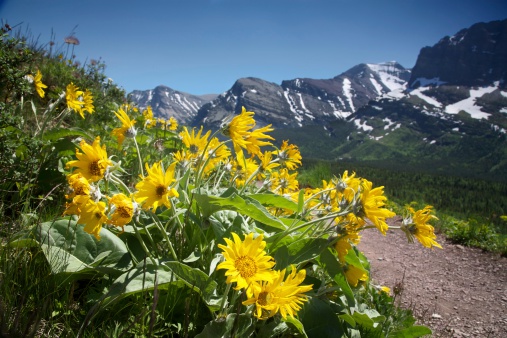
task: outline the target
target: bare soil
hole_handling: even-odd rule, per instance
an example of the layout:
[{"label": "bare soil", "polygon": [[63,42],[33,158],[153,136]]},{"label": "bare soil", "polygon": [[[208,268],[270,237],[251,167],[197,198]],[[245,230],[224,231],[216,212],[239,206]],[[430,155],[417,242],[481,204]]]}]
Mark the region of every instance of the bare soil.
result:
[{"label": "bare soil", "polygon": [[[412,310],[419,323],[431,327],[434,337],[480,337],[507,338],[507,258],[485,252],[479,249],[453,244],[444,237],[439,235],[437,241],[442,245],[443,250],[438,248],[430,249],[423,247],[419,242],[409,243],[401,230],[390,230],[385,237],[373,228],[364,231],[358,248],[367,256],[371,264],[371,279],[373,283],[390,287],[392,292],[397,286],[402,292],[396,296],[395,301],[399,306]],[[399,218],[389,220],[393,226],[400,222]]]}]

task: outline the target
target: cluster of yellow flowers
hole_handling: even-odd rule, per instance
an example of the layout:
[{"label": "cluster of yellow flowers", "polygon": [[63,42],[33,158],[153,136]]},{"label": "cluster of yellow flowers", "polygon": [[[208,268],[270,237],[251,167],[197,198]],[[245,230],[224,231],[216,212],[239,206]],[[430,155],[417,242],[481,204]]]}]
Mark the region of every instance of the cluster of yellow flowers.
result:
[{"label": "cluster of yellow flowers", "polygon": [[[82,91],[76,86],[72,82],[66,86],[65,96],[66,100],[68,109],[79,113],[82,118],[84,118],[84,112],[89,112],[87,113],[92,114],[95,110],[93,102],[93,97],[92,93],[88,90]],[[45,93],[44,89],[48,87],[42,81],[42,76],[41,72],[37,69],[36,75],[28,75],[28,77],[33,83],[37,93],[41,98],[45,98]]]},{"label": "cluster of yellow flowers", "polygon": [[301,285],[306,277],[306,270],[296,271],[295,267],[291,265],[291,271],[286,277],[286,269],[279,271],[271,269],[275,264],[272,257],[266,254],[265,249],[266,245],[262,233],[254,239],[253,233],[244,236],[246,240],[242,241],[237,234],[232,233],[234,242],[225,237],[226,246],[219,244],[218,247],[222,249],[225,261],[218,265],[217,269],[226,269],[227,283],[236,283],[235,290],[244,289],[248,299],[242,303],[246,305],[255,304],[255,316],[260,319],[266,319],[280,313],[285,320],[288,315],[292,317],[301,309],[300,305],[308,299],[304,293],[312,290],[312,285]]}]

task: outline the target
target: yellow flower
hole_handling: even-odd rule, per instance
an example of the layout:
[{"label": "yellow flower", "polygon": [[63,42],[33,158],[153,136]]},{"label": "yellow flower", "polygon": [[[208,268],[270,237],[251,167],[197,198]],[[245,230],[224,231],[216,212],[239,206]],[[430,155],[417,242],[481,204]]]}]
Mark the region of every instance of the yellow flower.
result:
[{"label": "yellow flower", "polygon": [[273,172],[271,176],[271,181],[272,183],[271,190],[276,193],[282,195],[288,194],[294,192],[298,189],[298,182],[296,178],[298,172],[292,173],[294,174],[289,174],[287,169],[283,168],[278,172]]},{"label": "yellow flower", "polygon": [[409,242],[413,242],[414,237],[424,246],[430,248],[437,247],[442,249],[441,245],[436,241],[436,236],[434,233],[434,227],[428,223],[432,219],[437,219],[437,217],[431,214],[432,210],[432,206],[427,205],[423,209],[415,211],[413,208],[409,207],[408,209],[411,215],[403,220],[402,228],[407,236]]},{"label": "yellow flower", "polygon": [[236,283],[235,290],[243,289],[248,289],[252,283],[259,281],[272,281],[274,276],[271,269],[275,263],[272,257],[267,255],[265,251],[266,244],[261,233],[256,239],[252,238],[254,234],[245,235],[245,239],[243,242],[236,233],[232,233],[234,241],[224,238],[227,245],[218,244],[218,247],[222,249],[225,260],[217,266],[217,269],[226,269],[225,276],[227,276],[226,284]]},{"label": "yellow flower", "polygon": [[247,152],[250,154],[257,155],[261,153],[260,148],[261,146],[272,145],[272,143],[268,141],[263,141],[260,139],[267,139],[274,140],[274,138],[263,133],[268,132],[275,130],[269,125],[264,127],[256,129],[251,131],[245,139]]},{"label": "yellow flower", "polygon": [[338,198],[341,200],[343,197],[346,201],[351,202],[354,200],[355,195],[358,191],[361,184],[361,179],[356,177],[355,178],[355,173],[349,176],[347,169],[337,181],[333,181],[336,185],[336,189],[339,194]]},{"label": "yellow flower", "polygon": [[250,153],[256,155],[260,153],[260,146],[271,145],[271,143],[266,141],[261,141],[261,139],[273,139],[272,137],[264,134],[264,132],[272,131],[271,125],[266,126],[253,131],[252,130],[256,123],[253,117],[254,112],[248,112],[245,107],[242,107],[242,111],[240,115],[237,115],[224,127],[222,132],[232,140],[236,153],[243,151],[241,149],[245,149]]},{"label": "yellow flower", "polygon": [[210,135],[211,131],[208,131],[205,135],[201,136],[203,129],[202,125],[199,131],[196,135],[193,127],[191,135],[188,130],[187,127],[183,127],[183,131],[179,134],[181,137],[183,142],[188,150],[189,154],[194,158],[197,158],[202,155],[206,147],[208,142],[208,138]]},{"label": "yellow flower", "polygon": [[232,172],[234,181],[237,187],[241,187],[244,186],[247,180],[257,169],[258,165],[254,159],[252,158],[245,159],[243,152],[237,152],[236,155],[236,159],[233,163]]},{"label": "yellow flower", "polygon": [[79,100],[79,96],[80,97],[84,94],[83,91],[80,91],[79,88],[72,83],[71,83],[67,85],[66,90],[66,99],[68,108],[73,110],[77,112],[81,115],[82,118],[84,118],[84,115],[82,107],[82,101]]},{"label": "yellow flower", "polygon": [[242,107],[242,111],[241,114],[234,116],[230,122],[225,126],[223,130],[223,134],[229,137],[232,141],[236,152],[239,152],[241,148],[246,148],[247,143],[245,140],[248,136],[251,130],[255,125],[255,121],[253,118],[254,112],[247,112],[245,107]]},{"label": "yellow flower", "polygon": [[301,161],[302,157],[297,146],[292,144],[289,145],[287,140],[282,142],[281,149],[277,151],[277,156],[281,165],[289,170],[293,170],[302,165]]},{"label": "yellow flower", "polygon": [[121,107],[115,114],[122,123],[122,127],[113,129],[112,135],[117,137],[118,143],[120,147],[126,137],[135,137],[136,133],[134,126],[136,122],[135,120],[131,120],[124,110]]},{"label": "yellow flower", "polygon": [[131,221],[134,214],[134,207],[132,199],[121,193],[115,195],[111,198],[107,197],[110,203],[116,206],[115,210],[108,223],[122,228]]},{"label": "yellow flower", "polygon": [[74,197],[81,195],[86,195],[86,196],[90,194],[90,184],[86,178],[81,174],[83,173],[75,173],[77,174],[72,174],[67,177],[68,182],[71,189],[71,193],[67,195],[66,194],[66,198],[70,200],[74,199]]},{"label": "yellow flower", "polygon": [[306,270],[297,271],[292,265],[292,271],[284,281],[286,270],[278,271],[273,272],[275,277],[272,282],[268,281],[264,281],[253,284],[253,294],[250,299],[243,302],[244,305],[248,305],[255,304],[256,308],[254,313],[256,317],[263,320],[273,316],[279,312],[285,320],[288,316],[293,317],[301,309],[301,305],[309,299],[304,293],[312,290],[312,285],[300,285],[304,280],[306,276]]},{"label": "yellow flower", "polygon": [[45,93],[43,89],[48,87],[46,85],[42,83],[42,75],[40,71],[38,69],[37,72],[35,76],[30,75],[34,83],[36,91],[37,91],[38,94],[42,99],[45,95]]},{"label": "yellow flower", "polygon": [[100,240],[100,236],[99,234],[102,226],[108,219],[105,213],[105,203],[100,201],[99,202],[95,202],[89,199],[85,204],[81,206],[80,211],[80,216],[77,222],[79,224],[84,224],[84,231],[95,236],[97,240]]},{"label": "yellow flower", "polygon": [[82,97],[83,101],[82,102],[82,110],[85,111],[86,111],[91,114],[94,112],[93,98],[92,94],[89,90],[85,90]]},{"label": "yellow flower", "polygon": [[177,121],[174,117],[170,117],[170,118],[167,122],[166,120],[166,125],[167,125],[169,130],[173,131],[177,130],[178,126],[178,122]]},{"label": "yellow flower", "polygon": [[148,106],[142,113],[143,116],[145,120],[145,124],[146,128],[150,128],[156,126],[157,122],[158,121],[154,118],[153,113],[151,106]]},{"label": "yellow flower", "polygon": [[361,282],[364,282],[368,280],[368,273],[364,270],[353,265],[347,265],[344,267],[345,275],[346,279],[350,286],[355,287]]},{"label": "yellow flower", "polygon": [[379,290],[379,291],[384,293],[388,295],[390,295],[391,289],[389,287],[385,286],[381,286]]},{"label": "yellow flower", "polygon": [[153,208],[154,213],[159,205],[164,205],[168,208],[171,208],[169,198],[178,197],[179,195],[176,189],[169,186],[175,182],[174,173],[175,167],[177,163],[175,162],[170,165],[165,172],[164,172],[160,162],[156,162],[151,168],[146,163],[146,168],[148,176],[143,178],[142,181],[136,184],[136,188],[138,191],[134,194],[134,198],[137,203],[142,204],[143,209]]},{"label": "yellow flower", "polygon": [[276,162],[273,161],[273,156],[274,152],[272,151],[265,151],[264,153],[260,153],[259,152],[258,157],[261,163],[260,162],[260,167],[259,174],[257,178],[260,180],[265,178],[266,177],[266,173],[269,173],[274,169],[280,166],[280,164]]},{"label": "yellow flower", "polygon": [[387,198],[383,194],[383,187],[378,187],[372,190],[372,183],[364,178],[361,185],[361,197],[362,211],[365,217],[369,219],[378,229],[381,233],[385,235],[388,229],[388,225],[385,221],[386,218],[394,217],[395,213],[389,210],[384,208]]},{"label": "yellow flower", "polygon": [[105,145],[100,146],[100,137],[96,137],[92,145],[87,144],[85,140],[80,141],[80,146],[83,153],[76,149],[76,156],[78,160],[69,161],[66,165],[67,168],[76,167],[75,174],[80,173],[90,182],[96,182],[102,178],[108,166],[112,166],[112,162],[108,159]]},{"label": "yellow flower", "polygon": [[220,142],[218,138],[215,137],[210,140],[207,153],[208,152],[207,156],[208,160],[204,172],[207,174],[212,170],[219,164],[224,162],[228,159],[231,154],[230,149],[222,142]]}]

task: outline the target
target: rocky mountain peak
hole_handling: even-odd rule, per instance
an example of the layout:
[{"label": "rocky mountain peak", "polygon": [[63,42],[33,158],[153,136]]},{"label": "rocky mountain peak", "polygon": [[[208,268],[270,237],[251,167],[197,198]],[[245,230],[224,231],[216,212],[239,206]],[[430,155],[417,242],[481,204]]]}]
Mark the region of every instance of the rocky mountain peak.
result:
[{"label": "rocky mountain peak", "polygon": [[431,47],[425,47],[421,49],[416,64],[413,69],[409,84],[410,88],[416,88],[424,82],[428,84],[428,79],[432,79],[452,85],[481,86],[488,85],[496,81],[500,82],[504,88],[507,77],[507,19],[485,23],[477,23],[466,29],[460,30],[456,35],[443,37],[438,43]]}]

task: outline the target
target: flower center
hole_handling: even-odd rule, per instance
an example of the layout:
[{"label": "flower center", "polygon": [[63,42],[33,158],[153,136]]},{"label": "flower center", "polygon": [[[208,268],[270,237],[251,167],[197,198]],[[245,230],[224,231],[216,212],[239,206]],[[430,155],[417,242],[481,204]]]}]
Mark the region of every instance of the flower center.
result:
[{"label": "flower center", "polygon": [[190,153],[195,154],[197,154],[199,151],[199,147],[197,145],[193,144],[191,145],[190,145],[189,149]]},{"label": "flower center", "polygon": [[165,194],[167,189],[166,188],[166,187],[162,185],[158,185],[160,186],[157,186],[156,191],[156,195],[160,197],[161,197]]},{"label": "flower center", "polygon": [[257,271],[256,263],[255,262],[251,257],[245,256],[241,256],[235,260],[235,266],[238,271],[243,278],[249,278],[254,276]]},{"label": "flower center", "polygon": [[258,303],[263,306],[269,305],[271,302],[271,298],[272,298],[270,293],[264,291],[260,293],[258,297],[257,302]]},{"label": "flower center", "polygon": [[121,206],[117,209],[121,218],[128,218],[132,217],[132,212],[131,208],[125,207],[126,206]]},{"label": "flower center", "polygon": [[98,212],[97,211],[94,215],[99,221],[102,217],[102,213]]},{"label": "flower center", "polygon": [[90,163],[89,169],[90,173],[94,176],[100,176],[101,174],[101,172],[98,161],[94,161]]}]

